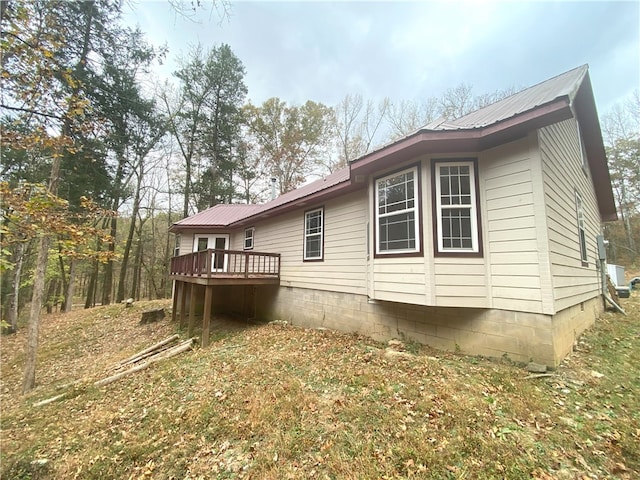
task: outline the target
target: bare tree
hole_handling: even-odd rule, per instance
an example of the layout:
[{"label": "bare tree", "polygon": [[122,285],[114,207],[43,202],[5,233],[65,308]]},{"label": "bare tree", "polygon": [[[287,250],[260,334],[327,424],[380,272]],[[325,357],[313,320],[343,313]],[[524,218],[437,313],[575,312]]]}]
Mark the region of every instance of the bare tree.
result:
[{"label": "bare tree", "polygon": [[348,94],[343,99],[334,109],[335,114],[334,123],[335,134],[337,138],[338,150],[338,160],[331,162],[322,162],[322,166],[332,172],[347,165],[351,161],[369,152],[374,145],[390,105],[389,99],[385,98],[376,105],[371,99],[365,102],[360,94]]},{"label": "bare tree", "polygon": [[434,97],[430,97],[422,102],[403,100],[395,103],[391,103],[387,111],[386,117],[390,130],[390,137],[393,139],[401,137],[424,126],[438,117],[438,100]]},{"label": "bare tree", "polygon": [[445,118],[450,119],[460,118],[475,109],[475,99],[472,92],[473,88],[470,84],[460,83],[458,86],[447,89],[444,94],[440,97],[439,102],[440,115]]},{"label": "bare tree", "polygon": [[626,102],[614,106],[610,113],[603,118],[603,133],[614,192],[619,213],[623,224],[626,241],[626,248],[631,254],[631,258],[633,262],[638,254],[633,219],[639,214],[640,194],[640,105],[638,90]]}]

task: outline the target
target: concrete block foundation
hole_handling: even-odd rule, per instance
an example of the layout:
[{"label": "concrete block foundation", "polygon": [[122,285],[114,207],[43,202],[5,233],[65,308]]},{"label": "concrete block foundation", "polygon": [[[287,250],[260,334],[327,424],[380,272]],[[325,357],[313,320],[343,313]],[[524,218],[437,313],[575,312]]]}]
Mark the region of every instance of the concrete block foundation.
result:
[{"label": "concrete block foundation", "polygon": [[599,296],[553,315],[548,315],[504,310],[421,306],[381,301],[370,301],[367,296],[344,293],[289,287],[257,287],[255,299],[255,317],[262,320],[284,319],[294,325],[312,328],[322,327],[347,332],[359,333],[380,341],[386,341],[392,338],[403,338],[440,349],[496,358],[508,357],[511,361],[528,363],[532,361],[555,368],[572,349],[575,341],[582,332],[592,325],[604,308]]}]

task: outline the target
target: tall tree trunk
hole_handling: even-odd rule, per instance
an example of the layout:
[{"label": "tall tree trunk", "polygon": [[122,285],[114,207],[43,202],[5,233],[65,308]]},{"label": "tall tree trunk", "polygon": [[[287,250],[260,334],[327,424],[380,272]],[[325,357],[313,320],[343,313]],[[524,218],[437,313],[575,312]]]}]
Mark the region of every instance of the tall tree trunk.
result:
[{"label": "tall tree trunk", "polygon": [[139,292],[140,270],[141,270],[140,257],[142,249],[141,240],[139,237],[137,241],[134,259],[133,276],[132,286],[130,293],[131,298],[138,300],[140,299]]},{"label": "tall tree trunk", "polygon": [[93,298],[96,285],[98,271],[97,266],[97,261],[95,261],[88,283],[87,287],[87,291],[85,303],[84,307],[85,309],[92,308],[94,305]]},{"label": "tall tree trunk", "polygon": [[[117,212],[121,198],[122,185],[125,175],[124,167],[126,161],[123,150],[116,153],[118,164],[114,180],[115,189],[113,194],[112,205],[112,210]],[[113,278],[114,262],[111,258],[105,265],[104,272],[104,282],[102,294],[102,305],[107,305],[111,303],[111,295],[113,287]],[[108,245],[108,251],[113,255],[115,252],[115,247],[117,231],[117,219],[114,215],[110,220],[110,235],[112,240]]]},{"label": "tall tree trunk", "polygon": [[9,333],[15,333],[17,330],[17,325],[19,306],[19,295],[22,270],[24,258],[25,246],[25,242],[19,242],[16,246],[15,256],[16,262],[13,272],[13,290],[9,300],[9,306],[7,318],[7,321],[10,326],[8,330]]},{"label": "tall tree trunk", "polygon": [[190,190],[191,182],[191,158],[185,158],[185,184],[183,206],[183,218],[189,217],[189,198],[191,194],[191,188]]},{"label": "tall tree trunk", "polygon": [[66,269],[64,263],[64,259],[62,255],[61,254],[61,248],[59,245],[58,250],[58,256],[60,271],[60,276],[62,283],[62,291],[66,294],[68,287],[66,272]]},{"label": "tall tree trunk", "polygon": [[[109,305],[111,302],[111,292],[113,285],[113,277],[114,261],[110,258],[104,266],[104,280],[102,292],[102,297],[101,301],[102,305]],[[110,222],[111,226],[110,230],[110,234],[113,239],[108,245],[107,249],[112,255],[115,251],[115,236],[117,233],[117,221],[114,216]]]},{"label": "tall tree trunk", "polygon": [[45,304],[47,313],[51,314],[56,303],[55,293],[57,289],[58,279],[54,277],[49,283],[47,291]]},{"label": "tall tree trunk", "polygon": [[[27,337],[27,346],[23,382],[23,394],[29,391],[35,387],[35,370],[37,358],[38,340],[42,299],[44,293],[46,269],[48,260],[49,239],[47,235],[43,235],[39,241],[36,268],[34,276],[34,283]],[[86,16],[83,34],[83,47],[77,64],[75,68],[76,72],[81,72],[85,67],[89,51],[89,43],[94,12],[94,7],[89,5]],[[55,155],[52,162],[49,184],[49,191],[56,195],[60,178],[61,156]],[[71,112],[67,112],[61,131],[62,137],[68,137],[71,131]],[[77,97],[80,91],[79,85],[72,88],[71,97]]]},{"label": "tall tree trunk", "polygon": [[[97,284],[99,272],[99,264],[98,260],[94,260],[92,270],[89,279],[87,288],[86,299],[84,308],[86,309],[91,308],[95,306],[95,297],[97,288]],[[101,247],[100,239],[96,239],[96,251],[99,251]],[[103,224],[103,229],[106,225],[107,219]]]},{"label": "tall tree trunk", "polygon": [[22,392],[26,393],[34,388],[35,384],[35,373],[37,358],[38,340],[42,303],[45,286],[45,277],[48,258],[49,239],[47,235],[42,235],[39,240],[34,281],[30,315],[28,324],[27,339],[27,353],[25,361]]},{"label": "tall tree trunk", "polygon": [[117,303],[122,302],[124,299],[126,277],[130,253],[134,235],[140,204],[140,196],[142,181],[144,173],[143,161],[140,159],[140,169],[137,180],[133,206],[128,234],[122,259],[117,293],[116,298]]},{"label": "tall tree trunk", "polygon": [[65,293],[63,310],[66,314],[71,311],[73,302],[75,286],[76,268],[76,261],[73,257],[70,259],[69,280],[67,285]]},{"label": "tall tree trunk", "polygon": [[625,180],[621,181],[621,195],[620,208],[622,216],[623,224],[625,232],[627,239],[627,244],[632,253],[632,261],[636,262],[635,261],[635,253],[636,249],[634,236],[630,220],[631,215],[629,213],[629,206],[632,202],[627,198],[627,193],[626,189]]}]

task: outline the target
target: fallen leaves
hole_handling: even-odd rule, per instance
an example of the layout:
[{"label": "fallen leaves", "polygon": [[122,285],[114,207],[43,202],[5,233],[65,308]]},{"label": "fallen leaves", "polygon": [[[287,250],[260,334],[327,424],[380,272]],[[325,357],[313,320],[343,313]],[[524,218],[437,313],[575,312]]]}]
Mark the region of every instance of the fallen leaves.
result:
[{"label": "fallen leaves", "polygon": [[[217,332],[209,348],[196,350],[119,381],[107,390],[83,386],[83,394],[35,411],[27,409],[13,384],[20,381],[20,345],[2,345],[3,402],[3,462],[46,453],[56,478],[212,478],[530,478],[633,477],[639,465],[623,452],[640,439],[640,425],[632,413],[638,410],[637,366],[618,373],[605,358],[592,359],[601,340],[589,338],[590,352],[576,352],[552,376],[525,381],[522,369],[509,365],[411,346],[411,354],[400,341],[385,346],[361,336],[272,324]],[[137,326],[138,312],[151,307],[147,302],[125,310],[122,305],[45,318],[39,399],[56,384],[71,382],[83,371],[98,378],[117,362],[174,332],[169,320],[150,326]],[[633,338],[640,344],[637,328],[630,324],[631,336],[615,333],[616,339]],[[393,360],[384,357],[388,348],[403,354]],[[635,349],[624,349],[624,359],[628,362]],[[594,377],[590,371],[607,372],[604,377]]]}]

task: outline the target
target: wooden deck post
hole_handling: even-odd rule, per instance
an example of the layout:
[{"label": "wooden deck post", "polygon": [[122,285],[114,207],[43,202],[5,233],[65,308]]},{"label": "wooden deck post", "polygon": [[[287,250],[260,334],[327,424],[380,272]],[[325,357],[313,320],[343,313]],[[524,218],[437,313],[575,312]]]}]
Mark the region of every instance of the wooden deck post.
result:
[{"label": "wooden deck post", "polygon": [[205,295],[203,317],[202,337],[201,344],[203,348],[208,346],[209,340],[209,333],[211,312],[212,300],[212,292],[213,288],[210,284],[205,287]]},{"label": "wooden deck post", "polygon": [[188,336],[192,338],[195,324],[195,314],[196,292],[196,285],[191,283],[190,290],[190,296],[189,313]]},{"label": "wooden deck post", "polygon": [[193,285],[188,284],[185,282],[181,282],[180,295],[180,309],[179,326],[181,329],[185,327],[186,323],[186,297],[187,285],[189,285],[189,288],[193,288]]},{"label": "wooden deck post", "polygon": [[171,319],[172,323],[176,321],[177,315],[178,301],[178,297],[181,289],[180,287],[182,282],[178,281],[174,281],[173,283],[173,287],[172,310],[172,314]]}]

